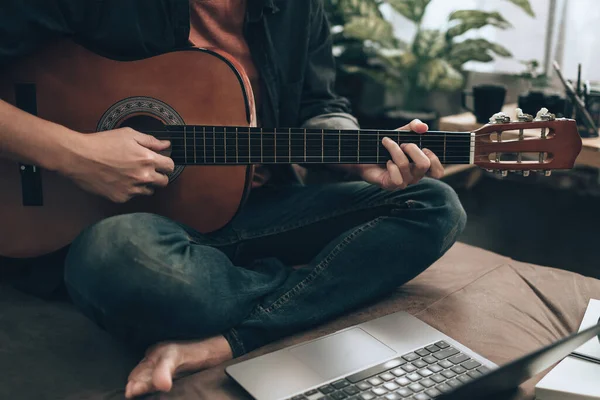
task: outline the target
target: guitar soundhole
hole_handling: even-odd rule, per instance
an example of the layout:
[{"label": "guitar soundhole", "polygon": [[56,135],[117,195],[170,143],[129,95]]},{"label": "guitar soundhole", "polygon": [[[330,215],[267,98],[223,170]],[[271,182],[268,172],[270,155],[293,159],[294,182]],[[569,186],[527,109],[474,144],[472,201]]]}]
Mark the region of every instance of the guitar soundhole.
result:
[{"label": "guitar soundhole", "polygon": [[[118,127],[130,127],[144,133],[151,134],[156,137],[168,139],[166,135],[165,125],[184,125],[185,123],[181,116],[171,107],[167,104],[157,99],[142,96],[138,97],[132,97],[124,99],[113,105],[106,111],[100,119],[97,126],[97,131],[103,131],[117,128]],[[171,182],[179,176],[185,167],[177,164],[173,173],[169,174],[169,179]],[[166,156],[170,156],[171,152],[170,149],[162,153]]]},{"label": "guitar soundhole", "polygon": [[[119,128],[124,127],[129,127],[140,132],[151,135],[161,140],[169,140],[168,133],[165,129],[163,122],[158,119],[151,116],[143,115],[135,115],[127,118],[118,125]],[[170,158],[171,152],[170,148],[160,153]]]}]

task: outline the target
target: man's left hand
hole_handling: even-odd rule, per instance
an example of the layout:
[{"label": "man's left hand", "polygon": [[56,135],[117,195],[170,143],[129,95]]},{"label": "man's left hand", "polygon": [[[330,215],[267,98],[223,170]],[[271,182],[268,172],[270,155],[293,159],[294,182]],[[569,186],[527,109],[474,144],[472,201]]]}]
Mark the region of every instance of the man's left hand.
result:
[{"label": "man's left hand", "polygon": [[[391,156],[391,160],[384,166],[372,164],[364,164],[354,166],[355,170],[361,178],[367,182],[378,186],[386,190],[394,190],[403,189],[410,185],[417,183],[426,175],[436,179],[441,179],[444,175],[444,168],[439,159],[433,152],[428,149],[421,150],[417,145],[404,143],[399,146],[398,144],[389,138],[383,138],[383,144],[389,152]],[[428,130],[428,126],[424,123],[418,120],[414,120],[409,124],[397,130],[409,130],[423,135]],[[413,161],[413,163],[409,163],[408,155]]]}]

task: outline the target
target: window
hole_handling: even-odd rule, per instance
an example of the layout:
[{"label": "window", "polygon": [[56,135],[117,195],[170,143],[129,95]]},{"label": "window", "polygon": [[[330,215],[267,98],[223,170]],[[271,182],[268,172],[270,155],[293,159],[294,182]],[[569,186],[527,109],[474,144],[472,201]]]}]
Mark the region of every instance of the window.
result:
[{"label": "window", "polygon": [[598,0],[562,0],[557,13],[565,15],[564,21],[561,25],[564,32],[562,36],[557,38],[556,47],[563,51],[558,56],[566,77],[575,80],[577,76],[577,64],[582,63],[582,78],[600,84],[600,9]]},{"label": "window", "polygon": [[[529,0],[536,15],[533,19],[516,6],[505,0],[432,0],[425,16],[423,24],[425,28],[434,28],[446,25],[451,12],[461,9],[477,9],[489,11],[499,11],[514,27],[504,30],[488,27],[465,34],[464,38],[476,36],[501,44],[513,53],[513,58],[498,58],[492,63],[467,63],[465,69],[477,72],[488,72],[512,74],[518,74],[525,70],[520,61],[536,59],[552,74],[552,60],[558,60],[566,76],[571,79],[577,78],[577,63],[582,63],[584,79],[600,82],[600,36],[600,8],[597,0]],[[384,6],[383,12],[393,21],[397,36],[410,42],[415,32],[413,24]]]}]

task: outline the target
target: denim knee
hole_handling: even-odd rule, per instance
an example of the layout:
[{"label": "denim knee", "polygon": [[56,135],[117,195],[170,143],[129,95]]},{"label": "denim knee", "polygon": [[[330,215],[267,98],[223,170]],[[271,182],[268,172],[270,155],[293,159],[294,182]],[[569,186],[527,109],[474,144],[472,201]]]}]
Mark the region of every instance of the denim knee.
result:
[{"label": "denim knee", "polygon": [[[86,273],[107,269],[115,269],[123,263],[131,263],[139,260],[141,249],[146,253],[155,251],[161,236],[166,234],[165,239],[169,236],[164,224],[167,220],[157,215],[140,213],[115,216],[105,219],[87,228],[71,244],[66,260],[65,277],[69,281],[77,275],[79,269],[85,269]],[[175,225],[169,235],[178,235],[178,231]],[[157,227],[161,227],[161,232],[157,231]]]},{"label": "denim knee", "polygon": [[424,178],[419,183],[409,187],[410,193],[399,191],[392,195],[397,207],[395,213],[403,219],[411,221],[415,234],[427,239],[427,244],[423,243],[423,250],[429,254],[438,253],[442,254],[453,245],[466,226],[467,216],[458,196],[454,189],[446,183],[432,178]]},{"label": "denim knee", "polygon": [[111,217],[90,227],[75,240],[67,256],[65,271],[65,283],[75,304],[89,317],[110,332],[126,340],[147,344],[162,340],[181,340],[202,337],[215,334],[231,326],[251,309],[252,303],[239,305],[241,296],[229,279],[235,272],[228,257],[218,249],[206,245],[194,244],[183,227],[172,221],[156,215],[142,213]]},{"label": "denim knee", "polygon": [[437,180],[428,178],[421,181],[422,189],[425,193],[431,214],[427,220],[430,225],[432,236],[438,238],[441,252],[444,253],[447,249],[453,245],[465,228],[467,221],[467,215],[457,194],[451,186],[444,182]]},{"label": "denim knee", "polygon": [[[140,213],[110,217],[87,228],[71,244],[65,262],[65,283],[75,303],[82,308],[95,307],[103,312],[116,313],[125,306],[123,302],[135,297],[137,293],[129,293],[136,290],[145,278],[146,269],[151,268],[153,274],[167,276],[171,279],[185,279],[185,272],[175,263],[164,262],[164,247],[160,246],[161,241],[174,241],[187,240],[175,224],[171,228],[168,221],[158,215]],[[81,304],[85,302],[94,304]]]}]

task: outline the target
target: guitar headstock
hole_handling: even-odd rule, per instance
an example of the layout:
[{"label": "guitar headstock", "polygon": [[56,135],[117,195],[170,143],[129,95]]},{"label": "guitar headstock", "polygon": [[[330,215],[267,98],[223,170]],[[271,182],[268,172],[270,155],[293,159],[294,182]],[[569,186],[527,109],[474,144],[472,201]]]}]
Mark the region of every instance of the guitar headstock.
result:
[{"label": "guitar headstock", "polygon": [[538,171],[550,176],[551,170],[572,169],[582,147],[582,141],[578,130],[576,121],[571,119],[558,119],[544,108],[535,116],[524,114],[518,108],[516,120],[512,121],[510,117],[503,113],[494,114],[489,123],[475,131],[474,162],[477,166],[492,171],[499,171],[504,177],[510,172],[521,173],[526,176],[532,171]]}]

